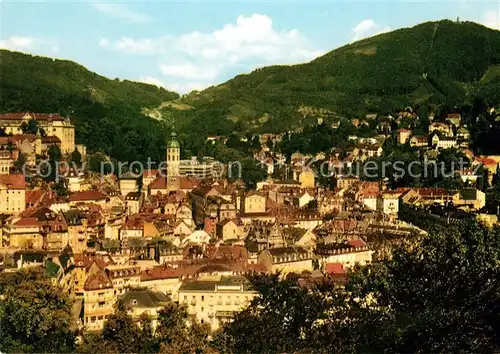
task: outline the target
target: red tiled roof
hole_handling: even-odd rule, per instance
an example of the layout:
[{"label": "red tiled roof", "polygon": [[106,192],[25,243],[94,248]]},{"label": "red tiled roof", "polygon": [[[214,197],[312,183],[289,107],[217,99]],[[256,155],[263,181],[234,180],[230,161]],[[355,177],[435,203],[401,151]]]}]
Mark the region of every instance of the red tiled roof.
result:
[{"label": "red tiled roof", "polygon": [[159,171],[160,170],[155,169],[151,170],[148,169],[143,172],[143,177],[154,177],[158,175]]},{"label": "red tiled roof", "polygon": [[424,196],[443,195],[450,195],[454,194],[454,192],[443,188],[416,188],[415,190],[417,191],[419,195]]},{"label": "red tiled roof", "polygon": [[200,180],[196,178],[185,177],[181,177],[179,178],[180,188],[182,190],[191,190],[195,188],[200,184]]},{"label": "red tiled roof", "polygon": [[60,144],[61,142],[61,140],[56,136],[45,136],[47,137],[42,137],[42,143],[45,144]]},{"label": "red tiled roof", "polygon": [[194,266],[181,266],[177,268],[171,268],[157,267],[143,271],[141,274],[141,281],[144,281],[160,279],[168,279],[184,277],[189,276],[194,276],[199,268],[199,266],[192,265]]},{"label": "red tiled roof", "polygon": [[494,159],[487,157],[476,157],[476,160],[482,164],[485,165],[496,165],[497,163]]},{"label": "red tiled roof", "polygon": [[364,241],[362,240],[352,240],[348,241],[348,244],[353,247],[359,248],[361,247],[365,247],[366,245]]},{"label": "red tiled roof", "polygon": [[267,271],[266,267],[263,264],[259,263],[255,263],[253,264],[248,264],[247,267],[248,271],[250,271],[258,273],[266,273]]},{"label": "red tiled roof", "polygon": [[103,193],[99,191],[82,191],[84,192],[79,192],[71,195],[69,198],[70,201],[92,201],[101,200],[109,198],[108,196],[107,196]]},{"label": "red tiled roof", "polygon": [[38,202],[40,202],[44,194],[45,193],[41,190],[27,190],[25,196],[26,204],[31,204],[29,205],[35,204]]},{"label": "red tiled roof", "polygon": [[152,181],[149,185],[149,187],[151,190],[156,189],[166,189],[167,187],[167,182],[165,177],[158,177]]},{"label": "red tiled roof", "polygon": [[85,283],[84,288],[85,291],[97,290],[101,289],[112,288],[112,283],[109,277],[104,270],[101,270],[101,271],[95,274],[88,277]]},{"label": "red tiled roof", "polygon": [[32,134],[17,134],[12,136],[12,140],[15,142],[21,142],[25,140],[29,140],[27,141],[32,142],[37,139],[36,135]]},{"label": "red tiled roof", "polygon": [[34,217],[25,217],[27,218],[22,218],[13,224],[14,225],[17,227],[27,227],[31,226],[34,227],[38,227],[39,225],[38,219]]},{"label": "red tiled roof", "polygon": [[25,180],[24,175],[20,174],[10,174],[6,175],[0,175],[0,184],[4,184],[5,185],[10,189],[24,189],[26,188],[26,184]]},{"label": "red tiled roof", "polygon": [[342,275],[346,273],[345,271],[342,263],[327,263],[325,267],[325,269],[326,273],[334,275]]},{"label": "red tiled roof", "polygon": [[66,120],[65,119],[65,118],[59,115],[54,113],[50,114],[38,113],[16,112],[10,112],[12,113],[8,113],[0,114],[0,120],[22,120],[25,115],[29,115],[30,116],[36,120],[60,121]]}]

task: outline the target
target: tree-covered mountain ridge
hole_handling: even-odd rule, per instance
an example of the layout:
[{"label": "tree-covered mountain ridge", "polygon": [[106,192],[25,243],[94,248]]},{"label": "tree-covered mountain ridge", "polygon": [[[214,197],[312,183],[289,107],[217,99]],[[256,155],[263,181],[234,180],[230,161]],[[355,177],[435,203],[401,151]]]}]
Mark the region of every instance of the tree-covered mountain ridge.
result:
[{"label": "tree-covered mountain ridge", "polygon": [[272,66],[258,69],[249,74],[238,76],[220,85],[211,87],[201,92],[194,92],[182,98],[182,101],[193,106],[205,116],[222,115],[233,121],[238,121],[247,128],[257,128],[264,131],[280,131],[301,124],[308,111],[313,114],[321,111],[346,116],[359,116],[369,113],[385,113],[411,105],[463,105],[480,95],[488,103],[496,104],[500,99],[500,32],[472,22],[455,22],[445,20],[437,22],[426,22],[410,28],[405,28],[382,34],[342,46],[306,64],[286,66]]},{"label": "tree-covered mountain ridge", "polygon": [[76,127],[76,142],[86,144],[90,151],[101,151],[120,160],[127,160],[131,158],[144,159],[148,157],[159,160],[164,154],[163,149],[166,137],[166,130],[162,123],[146,117],[147,110],[160,106],[163,102],[178,99],[179,94],[151,85],[127,80],[111,79],[99,75],[72,61],[55,59],[4,50],[0,50],[0,112],[26,112],[57,113],[71,118]]}]

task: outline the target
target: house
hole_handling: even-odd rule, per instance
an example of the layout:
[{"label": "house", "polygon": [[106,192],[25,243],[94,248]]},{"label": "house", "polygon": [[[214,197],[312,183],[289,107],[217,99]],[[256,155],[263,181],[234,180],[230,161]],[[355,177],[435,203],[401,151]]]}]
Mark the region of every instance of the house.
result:
[{"label": "house", "polygon": [[95,204],[99,204],[97,205],[103,206],[110,201],[110,197],[103,193],[99,191],[90,190],[88,191],[84,191],[71,194],[69,198],[69,202],[70,206],[75,206],[80,203],[91,204],[89,203]]},{"label": "house", "polygon": [[14,135],[22,133],[21,124],[27,123],[31,120],[36,120],[39,127],[45,131],[47,138],[57,138],[59,141],[61,152],[65,155],[71,154],[75,149],[75,128],[68,117],[63,117],[57,114],[30,113],[18,112],[14,112],[10,113],[0,114],[0,124],[4,129],[5,133]]},{"label": "house", "polygon": [[156,329],[157,325],[158,312],[171,301],[163,292],[146,289],[130,289],[121,296],[121,300],[126,308],[128,313],[134,321],[139,321],[141,314],[147,314],[151,322],[153,331]]},{"label": "house", "polygon": [[120,177],[119,184],[121,193],[124,197],[128,195],[129,193],[134,192],[138,192],[138,176],[133,173],[129,172],[124,174]]},{"label": "house", "polygon": [[314,197],[312,194],[312,193],[307,190],[304,190],[302,193],[294,197],[294,205],[296,205],[300,208],[304,207],[304,206],[308,205],[308,203],[316,199]]},{"label": "house", "polygon": [[312,171],[312,170],[308,168],[301,171],[298,177],[298,179],[302,188],[314,188],[315,184],[315,176],[314,171]]},{"label": "house", "polygon": [[437,148],[438,149],[445,149],[457,147],[457,141],[455,138],[447,137],[441,137],[437,134],[435,134],[431,139],[433,147]]},{"label": "house", "polygon": [[176,223],[173,228],[173,235],[176,236],[185,236],[190,235],[193,231],[192,226],[188,225],[183,219],[179,219]]},{"label": "house", "polygon": [[377,198],[377,209],[384,214],[389,214],[396,215],[399,210],[399,198],[402,193],[398,191],[385,191]]},{"label": "house", "polygon": [[406,144],[410,137],[413,131],[406,129],[403,128],[396,131],[397,143],[401,145]]},{"label": "house", "polygon": [[364,265],[371,262],[373,252],[360,240],[354,240],[347,243],[342,243],[322,244],[317,246],[314,252],[320,262],[323,266],[330,263],[338,263],[342,264],[344,269],[355,266],[357,264]]},{"label": "house", "polygon": [[154,181],[157,177],[159,175],[160,171],[155,169],[148,169],[144,171],[142,175],[142,186],[143,190],[148,190],[148,188],[152,181]]},{"label": "house", "polygon": [[244,197],[243,208],[243,212],[246,214],[258,213],[262,213],[266,211],[266,197],[259,193],[260,192],[252,191],[254,192],[250,192]]},{"label": "house", "polygon": [[123,264],[112,264],[106,266],[105,271],[108,276],[108,278],[111,282],[114,290],[114,294],[118,295],[122,295],[128,288],[133,287],[138,287],[140,283],[141,268],[137,265]]},{"label": "house", "polygon": [[410,139],[410,146],[414,148],[415,147],[424,147],[428,146],[428,138],[425,136],[412,136]]},{"label": "house", "polygon": [[347,177],[340,176],[337,180],[337,187],[342,189],[347,188],[359,182],[359,177],[355,176],[345,176]]},{"label": "house", "polygon": [[363,149],[363,153],[364,151],[368,157],[378,157],[382,156],[383,152],[383,148],[380,146],[374,145],[376,146],[369,146]]},{"label": "house", "polygon": [[26,185],[24,175],[20,174],[0,174],[0,213],[7,214],[16,214],[21,212],[25,210],[26,202]]},{"label": "house", "polygon": [[113,307],[116,300],[116,296],[112,282],[105,270],[101,268],[94,274],[88,276],[83,287],[84,310],[83,311],[83,321],[85,329],[89,331],[98,331],[103,329],[106,320],[114,311]]},{"label": "house", "polygon": [[8,151],[0,151],[0,174],[9,174],[11,169],[14,165],[14,154]]},{"label": "house", "polygon": [[379,192],[378,189],[374,190],[370,190],[364,190],[360,191],[358,198],[359,203],[360,202],[367,208],[374,211],[377,210],[377,204],[378,196]]},{"label": "house", "polygon": [[453,204],[457,207],[466,207],[467,209],[478,210],[484,207],[486,203],[485,193],[480,190],[473,188],[466,189],[461,189],[454,195],[453,200]]},{"label": "house", "polygon": [[85,183],[85,179],[82,171],[77,171],[74,169],[70,169],[69,172],[65,178],[67,183],[68,189],[71,192],[80,192],[81,190],[85,190],[89,189],[89,185]]},{"label": "house", "polygon": [[446,115],[445,121],[450,124],[456,126],[454,127],[459,127],[461,124],[461,115],[458,113],[450,113]]},{"label": "house", "polygon": [[83,253],[87,248],[86,221],[80,211],[76,209],[73,209],[62,213],[66,223],[67,227],[68,239],[68,243],[73,251],[78,254]]},{"label": "house", "polygon": [[301,247],[282,247],[280,248],[271,248],[263,250],[259,255],[258,262],[263,264],[266,268],[268,272],[273,273],[280,272],[284,274],[293,272],[296,273],[300,273],[304,271],[313,271],[312,255],[309,251]]},{"label": "house", "polygon": [[234,220],[230,219],[225,219],[217,224],[216,229],[216,234],[218,238],[224,240],[224,241],[229,240],[235,240],[240,238],[241,234],[241,228]]},{"label": "house", "polygon": [[201,323],[208,324],[211,330],[215,331],[220,328],[223,324],[231,320],[235,314],[243,310],[258,293],[252,289],[250,282],[245,278],[241,276],[221,275],[214,275],[212,276],[203,276],[195,280],[183,282],[178,291],[179,304],[183,304],[187,307],[188,313],[196,317]]},{"label": "house", "polygon": [[464,184],[475,185],[477,181],[481,176],[472,168],[468,169],[465,169],[457,171],[456,170],[456,175],[460,177],[461,180]]},{"label": "house", "polygon": [[211,237],[210,236],[206,231],[202,230],[197,230],[193,232],[188,236],[181,241],[181,247],[183,247],[189,244],[200,245],[207,245],[210,241]]},{"label": "house", "polygon": [[127,214],[134,214],[139,213],[140,210],[142,206],[144,198],[144,195],[140,192],[129,192],[125,197],[125,206]]},{"label": "house", "polygon": [[444,123],[440,123],[436,122],[437,123],[432,123],[430,124],[428,129],[428,133],[431,134],[434,132],[438,132],[442,133],[443,136],[447,137],[451,137],[452,135],[452,130],[449,125],[448,125]]}]

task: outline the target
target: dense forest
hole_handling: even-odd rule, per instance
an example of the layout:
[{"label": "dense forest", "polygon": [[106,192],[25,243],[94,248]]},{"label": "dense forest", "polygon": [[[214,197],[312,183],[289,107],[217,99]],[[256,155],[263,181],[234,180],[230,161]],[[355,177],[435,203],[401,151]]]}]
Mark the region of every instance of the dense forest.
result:
[{"label": "dense forest", "polygon": [[164,151],[166,132],[160,122],[147,117],[141,113],[143,108],[159,106],[162,102],[179,98],[178,94],[150,85],[129,81],[111,80],[93,73],[73,62],[28,55],[4,50],[0,50],[0,112],[27,112],[58,113],[64,116],[70,116],[72,121],[76,126],[76,142],[86,144],[90,151],[101,151],[119,160],[129,160],[133,159],[146,160],[148,156],[157,161],[164,156]]},{"label": "dense forest", "polygon": [[388,113],[409,105],[446,105],[450,106],[470,104],[474,97],[480,97],[488,104],[497,104],[500,99],[500,32],[469,22],[440,21],[424,23],[411,28],[397,30],[353,43],[332,51],[307,64],[290,66],[273,66],[259,69],[247,75],[241,75],[223,84],[184,97],[183,101],[193,106],[205,116],[222,114],[228,118],[242,120],[244,125],[270,131],[281,131],[300,124],[303,116],[296,111],[301,106],[324,108],[346,117],[358,117],[367,113]]}]

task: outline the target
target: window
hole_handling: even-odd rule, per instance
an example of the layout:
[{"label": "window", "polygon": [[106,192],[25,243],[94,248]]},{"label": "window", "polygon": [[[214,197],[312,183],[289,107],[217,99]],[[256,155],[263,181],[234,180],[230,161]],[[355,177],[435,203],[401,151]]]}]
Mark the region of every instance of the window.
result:
[{"label": "window", "polygon": [[93,315],[91,318],[91,323],[95,323],[96,319],[95,315],[94,317]]},{"label": "window", "polygon": [[204,295],[201,296],[201,300],[203,303],[204,299]]}]

